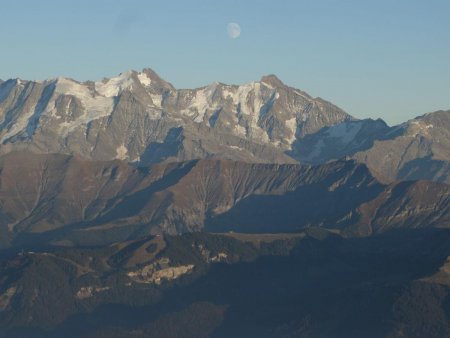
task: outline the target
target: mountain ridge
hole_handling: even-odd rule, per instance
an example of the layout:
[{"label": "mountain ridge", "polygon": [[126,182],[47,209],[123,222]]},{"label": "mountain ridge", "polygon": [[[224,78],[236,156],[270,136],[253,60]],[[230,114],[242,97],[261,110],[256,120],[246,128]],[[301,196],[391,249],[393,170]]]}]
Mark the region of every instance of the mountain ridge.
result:
[{"label": "mountain ridge", "polygon": [[[82,83],[71,79],[59,78],[50,81],[30,82],[19,80],[10,80],[0,86],[0,118],[4,118],[0,130],[3,153],[16,149],[30,149],[36,152],[52,152],[77,153],[88,158],[97,157],[107,160],[117,157],[131,161],[140,161],[140,156],[151,150],[152,144],[164,144],[166,138],[178,128],[182,128],[182,135],[190,135],[176,144],[177,152],[176,160],[185,160],[223,153],[219,156],[245,158],[249,161],[272,162],[285,162],[290,160],[283,152],[295,137],[299,126],[303,134],[309,133],[325,125],[350,118],[346,113],[326,101],[314,99],[305,93],[285,85],[275,76],[264,76],[261,80],[242,85],[231,85],[216,83],[194,89],[175,89],[170,83],[163,80],[152,70],[145,69],[141,72],[129,71],[115,77],[96,82],[88,81]],[[257,156],[261,150],[273,155]],[[214,137],[208,137],[205,133],[212,130]],[[115,138],[110,137],[111,132],[115,134]]]},{"label": "mountain ridge", "polygon": [[156,164],[146,167],[137,167],[120,160],[106,162],[86,160],[80,157],[63,155],[37,155],[29,153],[11,153],[0,158],[0,227],[2,234],[1,243],[3,247],[26,247],[37,244],[68,245],[106,245],[120,240],[133,239],[150,234],[194,232],[198,231],[219,232],[237,231],[246,232],[296,232],[309,227],[321,227],[335,230],[346,236],[365,236],[398,228],[450,227],[450,186],[442,183],[423,181],[415,181],[386,184],[379,182],[365,165],[353,160],[341,160],[317,166],[292,164],[263,164],[212,159]]}]

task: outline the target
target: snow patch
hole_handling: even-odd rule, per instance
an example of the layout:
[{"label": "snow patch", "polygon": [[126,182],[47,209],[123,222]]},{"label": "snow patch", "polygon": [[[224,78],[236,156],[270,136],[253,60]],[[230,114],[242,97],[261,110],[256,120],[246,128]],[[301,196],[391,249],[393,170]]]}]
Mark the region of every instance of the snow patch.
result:
[{"label": "snow patch", "polygon": [[[235,114],[242,114],[248,122],[248,133],[250,137],[261,142],[267,142],[269,138],[266,132],[257,125],[264,102],[261,92],[261,84],[256,82],[252,82],[238,87],[236,93],[231,96],[235,105],[239,105],[240,109]],[[253,93],[252,101],[249,97],[250,93]],[[240,133],[242,130],[238,130]],[[247,133],[247,129],[245,134]]]},{"label": "snow patch", "polygon": [[216,89],[218,84],[216,83],[202,89],[197,90],[193,96],[190,103],[189,108],[180,112],[186,115],[192,117],[194,122],[199,123],[203,122],[206,114],[207,110],[212,109],[217,109],[217,106],[210,102],[210,99],[213,95]]},{"label": "snow patch", "polygon": [[163,107],[162,106],[162,95],[160,95],[150,94],[150,96],[154,105],[159,108]]},{"label": "snow patch", "polygon": [[121,146],[116,149],[116,159],[123,160],[127,159],[128,155],[127,156],[128,151],[124,144],[121,145]]},{"label": "snow patch", "polygon": [[362,123],[348,123],[345,122],[338,124],[331,127],[326,132],[328,137],[335,138],[339,139],[340,143],[347,144],[354,140],[357,134],[360,130],[362,125]]},{"label": "snow patch", "polygon": [[296,137],[297,125],[297,121],[296,117],[294,117],[285,121],[285,124],[288,130],[290,131],[291,135],[291,136],[287,138],[288,143],[291,144],[295,141]]},{"label": "snow patch", "polygon": [[39,117],[45,112],[46,106],[45,107],[46,102],[50,101],[53,90],[53,85],[49,85],[43,89],[40,99],[38,100],[32,105],[28,107],[25,104],[23,107],[28,109],[21,111],[20,115],[16,119],[2,138],[1,143],[8,139],[22,132],[26,132],[28,136],[31,136],[37,128]]},{"label": "snow patch", "polygon": [[432,129],[434,126],[431,124],[427,124],[423,121],[411,121],[410,125],[410,135],[414,137],[420,134],[421,135],[429,135],[429,129]]},{"label": "snow patch", "polygon": [[95,82],[95,90],[101,95],[105,97],[113,97],[118,96],[119,93],[125,89],[129,88],[133,84],[132,71],[128,71],[123,73],[116,77],[110,79],[105,82]]},{"label": "snow patch", "polygon": [[425,124],[424,122],[420,121],[412,121],[411,124],[416,126],[420,128],[421,129],[429,129],[435,127],[431,124]]},{"label": "snow patch", "polygon": [[239,135],[246,136],[246,128],[238,124],[237,124],[234,129],[235,133],[235,134]]},{"label": "snow patch", "polygon": [[[64,95],[71,95],[79,99],[84,107],[84,114],[75,120],[68,123],[60,123],[60,128],[65,129],[64,134],[67,134],[81,125],[86,124],[93,120],[108,116],[109,116],[113,109],[114,105],[114,97],[95,96],[88,87],[73,80],[62,78],[58,78],[56,85],[55,94]],[[48,110],[52,111],[55,106],[55,102],[58,95],[54,95],[54,97],[48,106]]]},{"label": "snow patch", "polygon": [[326,146],[325,142],[328,144],[336,144],[340,146],[348,145],[350,143],[354,140],[360,130],[362,126],[362,122],[355,122],[351,123],[347,122],[345,122],[329,127],[324,133],[322,137],[316,143],[309,154],[303,157],[306,160],[313,160],[321,154],[323,150]]},{"label": "snow patch", "polygon": [[279,94],[273,91],[268,91],[265,85],[258,82],[253,82],[238,86],[222,85],[218,83],[214,83],[206,87],[193,91],[186,95],[186,99],[189,100],[189,106],[180,112],[189,117],[196,123],[204,123],[208,113],[214,114],[218,109],[223,108],[220,106],[221,100],[216,102],[211,99],[215,96],[217,90],[220,90],[222,99],[231,101],[235,108],[235,125],[233,131],[234,135],[249,137],[257,142],[264,143],[270,141],[266,131],[258,126],[258,123],[265,111],[264,107],[267,100],[266,94],[270,95],[272,100],[279,98]]},{"label": "snow patch", "polygon": [[151,81],[150,77],[145,73],[142,72],[138,73],[138,78],[142,85],[146,86],[150,86],[152,81]]},{"label": "snow patch", "polygon": [[274,89],[274,87],[267,83],[263,81],[262,80],[261,84],[270,89]]},{"label": "snow patch", "polygon": [[305,99],[309,101],[310,100],[312,99],[307,95],[297,90],[293,91],[299,96],[300,96]]}]

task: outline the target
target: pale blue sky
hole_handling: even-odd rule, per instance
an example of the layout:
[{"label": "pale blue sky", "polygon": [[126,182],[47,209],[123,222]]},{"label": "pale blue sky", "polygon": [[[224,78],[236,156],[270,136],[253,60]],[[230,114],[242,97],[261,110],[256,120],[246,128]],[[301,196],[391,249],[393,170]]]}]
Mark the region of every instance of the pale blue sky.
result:
[{"label": "pale blue sky", "polygon": [[[440,109],[450,109],[450,0],[379,0],[375,1],[353,0],[279,0],[219,0],[128,1],[84,0],[0,1],[0,78],[44,79],[59,76],[66,76],[81,80],[95,80],[116,75],[124,70],[150,67],[178,88],[197,87],[216,81],[228,83],[241,83],[257,80],[264,74],[274,73],[285,83],[331,101],[357,117],[383,118],[391,125],[424,113]],[[233,40],[227,36],[226,26],[230,22],[238,22],[242,29],[241,37]]]}]

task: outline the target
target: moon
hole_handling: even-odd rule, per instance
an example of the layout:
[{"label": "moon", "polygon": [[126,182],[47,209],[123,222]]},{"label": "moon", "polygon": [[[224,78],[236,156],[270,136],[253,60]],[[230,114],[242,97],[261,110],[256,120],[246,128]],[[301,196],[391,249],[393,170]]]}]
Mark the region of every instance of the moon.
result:
[{"label": "moon", "polygon": [[239,25],[239,24],[232,22],[227,25],[227,31],[230,38],[235,39],[239,37],[241,33],[241,29]]}]

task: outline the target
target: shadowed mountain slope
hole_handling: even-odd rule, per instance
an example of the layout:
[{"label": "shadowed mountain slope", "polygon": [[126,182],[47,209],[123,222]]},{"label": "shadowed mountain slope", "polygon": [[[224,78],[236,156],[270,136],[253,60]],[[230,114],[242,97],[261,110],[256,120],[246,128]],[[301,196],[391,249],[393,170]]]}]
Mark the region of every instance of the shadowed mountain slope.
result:
[{"label": "shadowed mountain slope", "polygon": [[450,185],[425,181],[402,182],[385,185],[377,181],[365,166],[351,160],[342,160],[319,166],[306,166],[291,164],[253,164],[222,160],[202,160],[164,164],[136,168],[118,160],[110,162],[95,162],[63,155],[36,155],[28,153],[12,153],[0,158],[0,189],[2,246],[26,246],[31,243],[47,243],[97,245],[141,236],[151,233],[178,233],[197,231],[294,232],[306,227],[315,226],[335,229],[349,235],[365,235],[399,227],[445,227],[449,226],[450,198]]},{"label": "shadowed mountain slope", "polygon": [[316,228],[297,234],[280,234],[271,238],[261,234],[228,236],[200,233],[192,233],[179,236],[147,237],[94,249],[60,249],[46,252],[22,253],[0,263],[0,337],[168,337],[264,337],[268,338],[301,337],[333,338],[386,337],[446,337],[450,334],[449,275],[450,238],[448,229],[400,230],[369,237],[347,239]]}]

